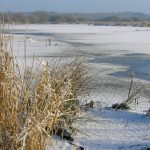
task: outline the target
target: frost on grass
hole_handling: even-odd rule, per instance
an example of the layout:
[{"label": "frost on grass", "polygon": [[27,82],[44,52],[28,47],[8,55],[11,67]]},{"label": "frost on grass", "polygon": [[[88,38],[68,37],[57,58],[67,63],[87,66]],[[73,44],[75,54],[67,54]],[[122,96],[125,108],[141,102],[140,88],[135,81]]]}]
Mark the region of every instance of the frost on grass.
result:
[{"label": "frost on grass", "polygon": [[88,94],[89,86],[90,81],[87,75],[87,67],[82,60],[75,59],[69,63],[61,64],[58,63],[51,65],[47,63],[38,74],[31,74],[27,78],[18,71],[20,71],[19,67],[15,63],[13,57],[10,57],[8,52],[1,49],[0,54],[1,58],[0,83],[0,124],[1,136],[2,140],[1,143],[2,149],[7,149],[11,150],[15,149],[30,150],[44,150],[47,144],[52,142],[52,136],[58,133],[62,129],[69,129],[73,132],[73,128],[72,123],[75,122],[76,118],[80,112],[80,97]]}]

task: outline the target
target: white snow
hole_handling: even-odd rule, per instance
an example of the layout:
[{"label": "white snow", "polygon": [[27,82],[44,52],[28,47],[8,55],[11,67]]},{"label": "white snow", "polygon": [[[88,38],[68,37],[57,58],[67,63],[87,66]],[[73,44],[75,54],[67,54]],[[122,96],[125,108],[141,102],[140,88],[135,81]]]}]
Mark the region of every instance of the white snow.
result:
[{"label": "white snow", "polygon": [[[139,53],[150,54],[150,28],[140,27],[119,27],[91,26],[82,24],[84,25],[27,25],[18,25],[13,27],[15,33],[16,32],[26,33],[28,37],[26,44],[27,48],[26,50],[27,62],[29,66],[32,64],[32,56],[41,56],[36,58],[35,63],[42,62],[43,66],[45,63],[45,59],[51,59],[46,56],[56,57],[61,56],[66,56],[70,57],[75,56],[76,52],[83,53],[88,59],[92,59],[97,55],[104,53],[107,55],[119,55],[133,53]],[[79,133],[75,139],[76,144],[84,146],[89,150],[129,150],[127,149],[136,150],[140,150],[146,146],[150,146],[150,118],[148,118],[143,115],[144,111],[150,107],[149,98],[140,94],[138,106],[133,105],[131,112],[108,110],[104,109],[100,110],[96,108],[86,113],[84,119],[78,121],[77,125],[84,134]],[[126,99],[129,85],[130,79],[122,79],[114,77],[110,77],[108,74],[119,71],[123,71],[128,69],[128,66],[121,66],[109,64],[92,64],[95,73],[99,79],[98,84],[102,84],[99,91],[95,91],[91,96],[91,100],[103,102],[103,106],[109,106],[114,103],[121,102]],[[14,37],[14,54],[20,58],[20,62],[23,62],[24,50],[24,34],[16,34]],[[61,150],[70,150],[74,148],[66,142],[65,142],[60,139],[56,139],[54,146],[48,149]],[[52,40],[52,46],[46,46],[46,42],[50,36]],[[149,82],[141,80],[142,84],[149,85]],[[36,35],[32,33],[40,34]],[[108,86],[105,85],[107,82]]]},{"label": "white snow", "polygon": [[[85,114],[84,118],[78,121],[77,125],[76,125],[81,132],[79,132],[75,138],[75,145],[78,145],[83,147],[87,150],[142,150],[143,148],[150,147],[150,118],[144,116],[144,115],[132,112],[118,111],[103,109],[95,108],[97,109],[92,110]],[[53,146],[48,146],[49,150],[70,150],[75,149],[73,145],[71,145],[66,141],[64,141],[58,138],[55,138],[55,142]]]},{"label": "white snow", "polygon": [[[60,34],[64,34],[68,36],[68,40],[71,41],[85,43],[97,44],[104,50],[128,50],[128,52],[141,53],[150,53],[150,28],[146,27],[126,27],[106,26],[101,26],[81,25],[31,25],[33,24],[27,26],[23,25],[18,25],[13,27],[13,29],[18,30],[22,30],[22,32],[33,33]],[[70,37],[71,35],[72,39]]]},{"label": "white snow", "polygon": [[80,134],[79,135],[77,139],[78,139],[82,145],[85,145],[90,150],[112,150],[121,149],[125,150],[130,149],[135,150],[139,150],[142,148],[150,146],[150,118],[147,118],[143,115],[138,114],[129,112],[118,111],[110,110],[103,110],[95,109],[90,112],[87,120],[83,121],[84,126],[80,125],[82,131],[88,135]]}]

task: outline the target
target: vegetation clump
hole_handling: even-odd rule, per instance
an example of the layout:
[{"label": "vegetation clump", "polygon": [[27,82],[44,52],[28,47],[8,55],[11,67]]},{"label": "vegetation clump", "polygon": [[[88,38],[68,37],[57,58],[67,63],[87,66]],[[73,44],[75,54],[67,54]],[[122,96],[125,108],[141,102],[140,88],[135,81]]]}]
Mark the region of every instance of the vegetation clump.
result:
[{"label": "vegetation clump", "polygon": [[146,116],[150,117],[150,109],[149,109],[146,114]]},{"label": "vegetation clump", "polygon": [[138,103],[137,100],[139,96],[140,91],[139,87],[135,84],[134,83],[134,78],[133,74],[131,80],[130,85],[128,91],[128,96],[126,100],[121,103],[116,103],[112,105],[112,108],[115,109],[123,110],[127,110],[131,109],[130,106],[130,104],[134,103],[132,102]]},{"label": "vegetation clump", "polygon": [[127,105],[129,104],[123,103],[119,103],[121,104],[115,103],[117,104],[113,104],[112,107],[114,109],[125,110],[129,110],[131,108]]},{"label": "vegetation clump", "polygon": [[7,43],[4,38],[1,38],[0,57],[0,123],[0,127],[1,145],[3,150],[12,150],[16,149],[27,150],[46,150],[46,145],[52,142],[52,136],[59,132],[60,135],[60,130],[64,131],[64,129],[73,129],[73,123],[80,112],[80,101],[82,96],[88,94],[89,90],[90,81],[87,75],[88,70],[86,65],[82,60],[76,59],[68,63],[61,64],[59,63],[55,63],[52,65],[48,63],[44,66],[40,72],[36,74],[31,72],[30,77],[26,78],[25,75],[20,73],[20,69],[14,60],[13,56],[10,55],[11,53],[7,51],[3,43]]},{"label": "vegetation clump", "polygon": [[94,101],[91,101],[82,106],[83,109],[86,110],[86,111],[94,108]]}]

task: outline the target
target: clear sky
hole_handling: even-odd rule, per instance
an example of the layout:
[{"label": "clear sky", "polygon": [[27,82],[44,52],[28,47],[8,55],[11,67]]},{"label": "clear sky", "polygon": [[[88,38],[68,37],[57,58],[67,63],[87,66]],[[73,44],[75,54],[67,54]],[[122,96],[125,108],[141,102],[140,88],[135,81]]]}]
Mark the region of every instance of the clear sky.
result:
[{"label": "clear sky", "polygon": [[142,12],[150,14],[150,0],[0,0],[0,11],[25,11],[23,12],[42,10],[48,11],[63,12],[118,12],[123,11],[138,12]]}]

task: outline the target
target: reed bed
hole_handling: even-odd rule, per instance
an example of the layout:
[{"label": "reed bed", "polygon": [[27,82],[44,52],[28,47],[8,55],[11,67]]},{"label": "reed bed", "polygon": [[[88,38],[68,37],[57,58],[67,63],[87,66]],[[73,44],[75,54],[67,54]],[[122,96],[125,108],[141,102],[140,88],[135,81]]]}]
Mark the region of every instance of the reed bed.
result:
[{"label": "reed bed", "polygon": [[51,64],[47,63],[40,72],[35,74],[31,72],[31,76],[27,79],[24,74],[21,74],[18,66],[15,62],[13,56],[11,56],[11,53],[5,50],[4,43],[5,39],[0,36],[1,43],[0,50],[0,131],[1,143],[2,150],[46,150],[46,145],[52,143],[52,136],[55,135],[60,128],[67,129],[73,129],[73,123],[78,115],[81,111],[80,106],[80,100],[84,95],[88,95],[90,84],[90,79],[87,75],[88,71],[88,67],[86,65],[83,61],[79,59],[75,59],[68,63],[57,63]]}]

